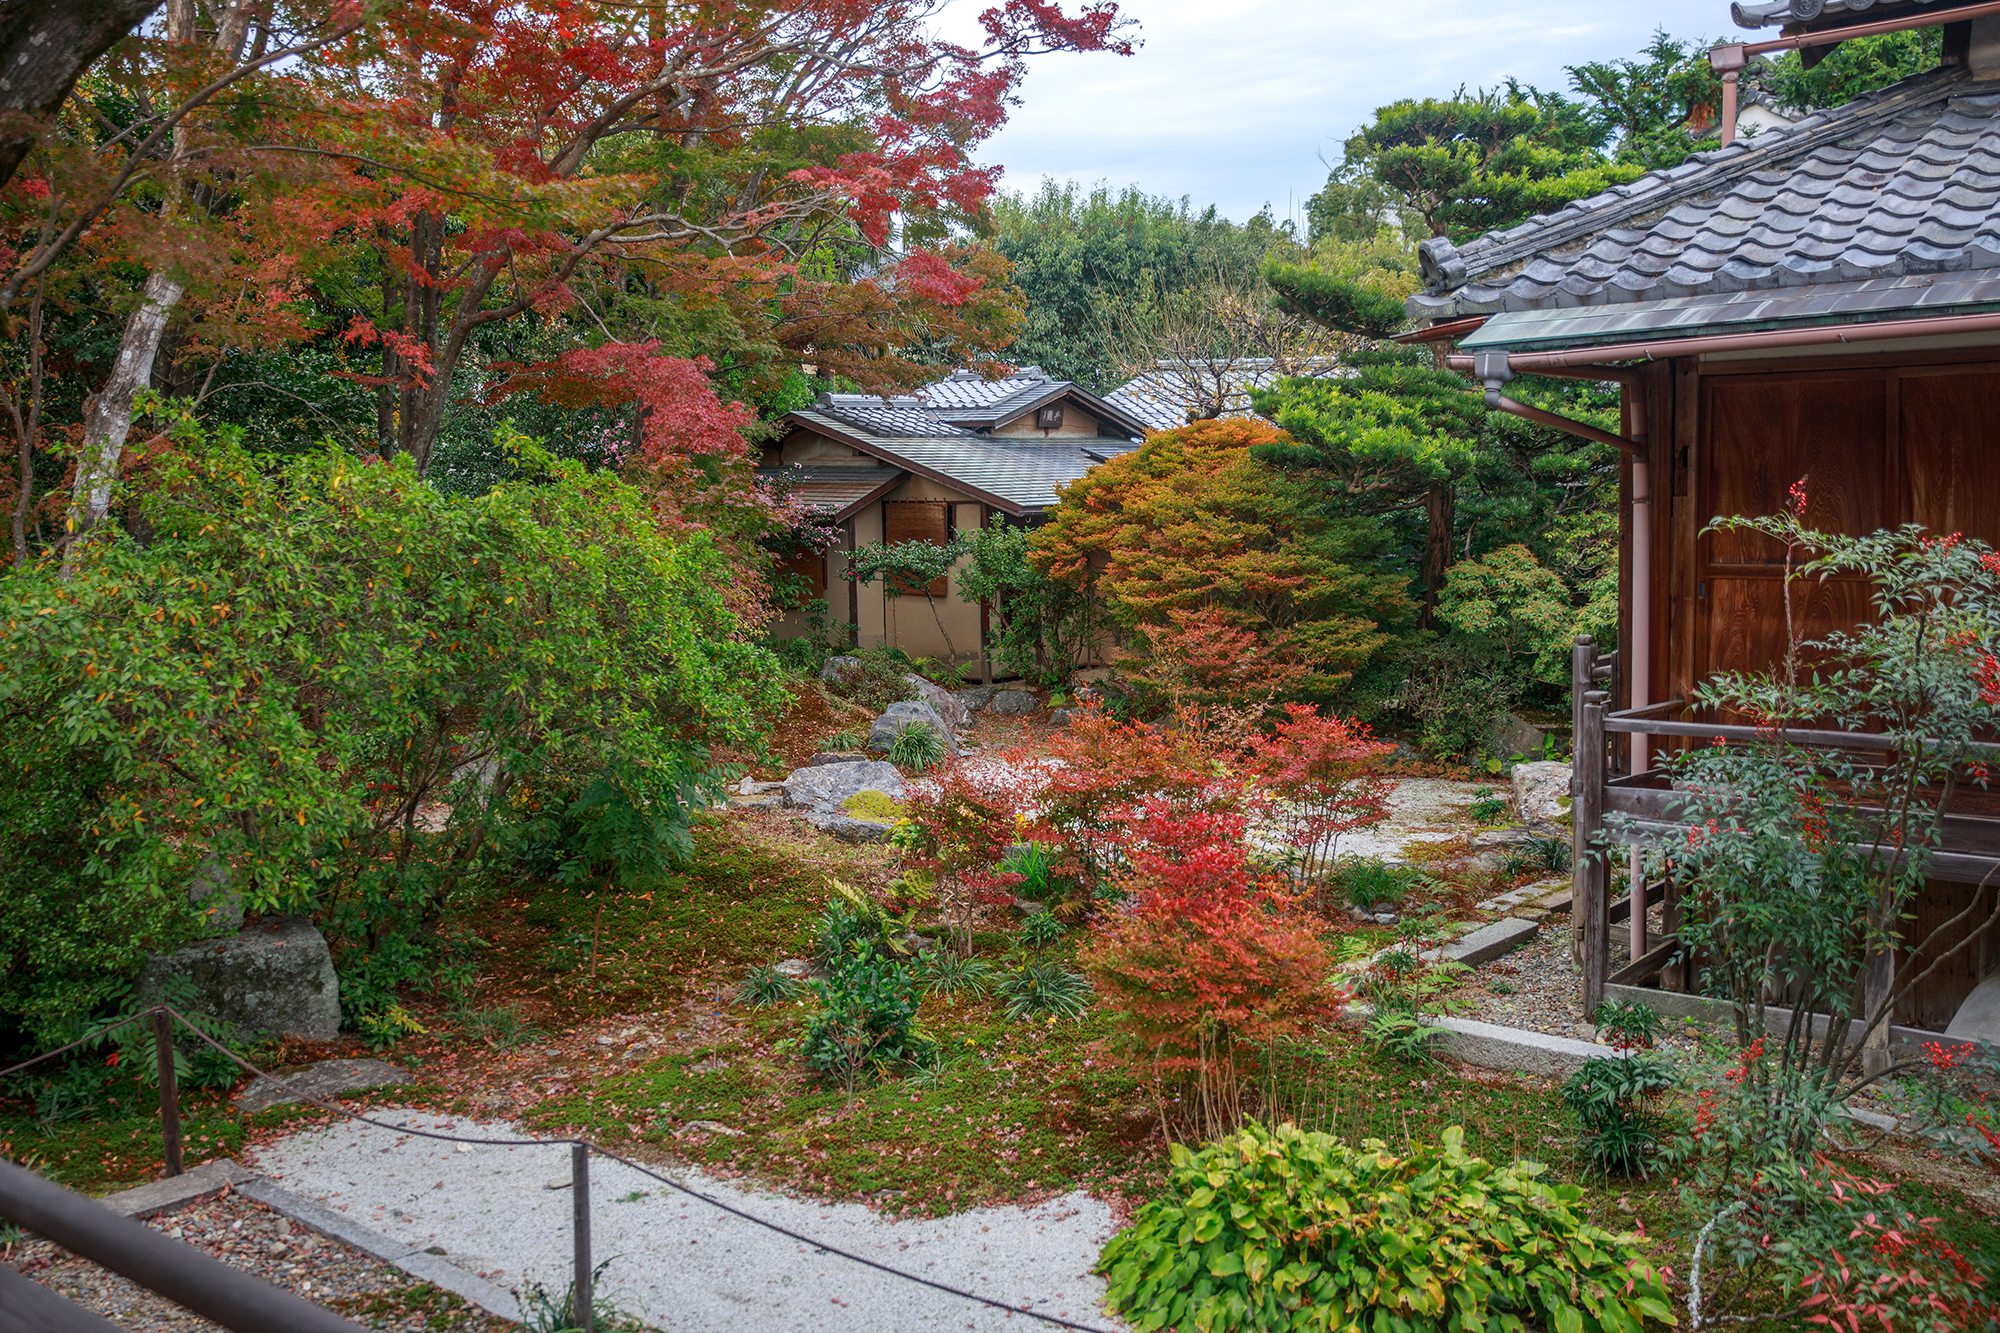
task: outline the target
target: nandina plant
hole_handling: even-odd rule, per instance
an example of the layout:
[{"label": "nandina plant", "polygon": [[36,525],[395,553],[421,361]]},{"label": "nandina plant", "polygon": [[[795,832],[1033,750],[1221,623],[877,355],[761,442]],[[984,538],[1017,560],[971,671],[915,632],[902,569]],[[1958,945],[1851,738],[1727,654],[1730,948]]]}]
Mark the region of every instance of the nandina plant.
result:
[{"label": "nandina plant", "polygon": [[1176,1084],[1187,1094],[1186,1113],[1196,1137],[1210,1138],[1240,1123],[1247,1062],[1258,1049],[1302,1031],[1329,1013],[1338,999],[1329,981],[1332,959],[1311,918],[1276,878],[1250,860],[1245,847],[1246,818],[1238,813],[1179,810],[1161,799],[1143,803],[1125,818],[1124,848],[1130,868],[1120,881],[1129,898],[1099,929],[1079,958],[1107,1008],[1113,1011],[1136,1064],[1154,1080],[1155,1088]]},{"label": "nandina plant", "polygon": [[1337,859],[1338,841],[1343,834],[1377,826],[1389,818],[1388,798],[1394,784],[1370,770],[1395,748],[1375,739],[1365,724],[1324,713],[1307,704],[1289,704],[1270,736],[1252,741],[1249,767],[1267,790],[1287,803],[1285,833],[1308,878],[1331,868]]}]

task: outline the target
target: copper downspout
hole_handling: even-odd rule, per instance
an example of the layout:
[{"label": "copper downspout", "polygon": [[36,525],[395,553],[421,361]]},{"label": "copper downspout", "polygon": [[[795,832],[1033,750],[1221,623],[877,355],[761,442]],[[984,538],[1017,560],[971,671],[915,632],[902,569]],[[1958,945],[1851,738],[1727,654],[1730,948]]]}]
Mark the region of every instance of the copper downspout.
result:
[{"label": "copper downspout", "polygon": [[1746,67],[1751,57],[1781,50],[1800,50],[1810,46],[1835,44],[1848,39],[1947,24],[2000,13],[2000,3],[1982,3],[1939,12],[1912,13],[1906,17],[1807,32],[1756,43],[1718,43],[1709,53],[1712,67],[1723,76],[1722,146],[1727,146],[1734,140],[1737,116],[1737,85],[1739,72]]}]

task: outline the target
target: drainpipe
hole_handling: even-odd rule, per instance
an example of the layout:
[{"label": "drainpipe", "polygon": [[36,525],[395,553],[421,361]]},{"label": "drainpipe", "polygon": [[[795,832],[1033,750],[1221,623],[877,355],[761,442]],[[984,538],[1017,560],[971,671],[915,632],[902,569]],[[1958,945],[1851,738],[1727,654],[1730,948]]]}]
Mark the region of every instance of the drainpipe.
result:
[{"label": "drainpipe", "polygon": [[1748,62],[1745,43],[1722,43],[1710,49],[1709,56],[1712,67],[1722,75],[1722,106],[1720,132],[1720,145],[1726,148],[1735,140],[1738,115],[1739,75]]},{"label": "drainpipe", "polygon": [[[1637,425],[1630,438],[1611,434],[1596,427],[1523,404],[1503,396],[1499,390],[1515,376],[1515,369],[1506,351],[1478,352],[1470,358],[1473,376],[1484,383],[1486,406],[1619,448],[1631,461],[1631,548],[1632,596],[1629,657],[1626,674],[1631,709],[1650,705],[1652,513],[1649,458],[1645,446],[1646,404],[1639,375],[1631,371],[1608,371],[1605,378],[1616,379],[1630,396]],[[1635,843],[1630,853],[1630,958],[1636,962],[1647,950],[1646,896],[1641,856]],[[1635,775],[1648,769],[1648,737],[1631,735],[1630,769]],[[1454,356],[1452,362],[1468,359]]]}]

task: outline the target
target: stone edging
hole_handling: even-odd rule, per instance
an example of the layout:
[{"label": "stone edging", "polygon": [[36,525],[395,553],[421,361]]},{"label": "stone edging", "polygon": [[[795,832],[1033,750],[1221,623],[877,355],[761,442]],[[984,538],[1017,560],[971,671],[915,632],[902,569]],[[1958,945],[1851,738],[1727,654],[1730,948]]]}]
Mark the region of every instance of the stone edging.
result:
[{"label": "stone edging", "polygon": [[292,1193],[225,1157],[193,1168],[181,1175],[143,1185],[99,1200],[103,1205],[127,1217],[144,1218],[168,1211],[233,1186],[237,1192],[328,1238],[392,1266],[414,1278],[449,1291],[488,1312],[513,1322],[521,1321],[521,1305],[513,1292],[458,1268],[443,1257],[397,1241],[316,1202]]}]

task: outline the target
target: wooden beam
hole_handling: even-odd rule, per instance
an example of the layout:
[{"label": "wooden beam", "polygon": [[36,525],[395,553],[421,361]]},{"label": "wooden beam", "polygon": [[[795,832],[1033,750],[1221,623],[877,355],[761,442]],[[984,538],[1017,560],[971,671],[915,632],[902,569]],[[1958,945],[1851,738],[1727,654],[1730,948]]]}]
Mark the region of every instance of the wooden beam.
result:
[{"label": "wooden beam", "polygon": [[1582,725],[1577,735],[1573,765],[1574,792],[1572,806],[1578,846],[1574,883],[1575,921],[1582,953],[1582,1008],[1585,1019],[1595,1014],[1603,998],[1608,969],[1608,926],[1606,904],[1609,869],[1604,850],[1595,845],[1603,826],[1602,813],[1606,772],[1606,738],[1604,722],[1609,695],[1592,690],[1583,696]]},{"label": "wooden beam", "polygon": [[1668,937],[1652,948],[1639,959],[1624,966],[1608,978],[1608,985],[1636,985],[1661,972],[1681,948],[1678,939]]}]

